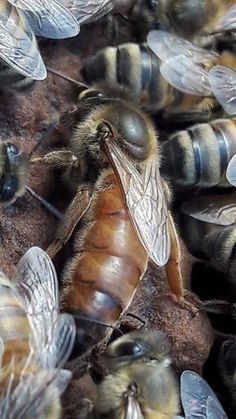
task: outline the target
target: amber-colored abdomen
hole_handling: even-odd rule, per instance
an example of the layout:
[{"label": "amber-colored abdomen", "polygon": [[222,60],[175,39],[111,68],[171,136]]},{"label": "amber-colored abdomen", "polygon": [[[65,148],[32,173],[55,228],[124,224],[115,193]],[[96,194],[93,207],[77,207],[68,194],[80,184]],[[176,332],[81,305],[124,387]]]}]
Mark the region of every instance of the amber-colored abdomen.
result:
[{"label": "amber-colored abdomen", "polygon": [[77,256],[75,256],[67,273],[69,282],[65,287],[63,299],[63,305],[66,310],[76,312],[112,324],[116,322],[122,312],[127,308],[131,301],[140,279],[147,267],[148,257],[138,238],[129,218],[128,211],[125,206],[122,194],[115,175],[111,170],[103,178],[103,183],[111,185],[98,193],[91,217],[92,225],[88,229],[84,239],[79,245]]}]

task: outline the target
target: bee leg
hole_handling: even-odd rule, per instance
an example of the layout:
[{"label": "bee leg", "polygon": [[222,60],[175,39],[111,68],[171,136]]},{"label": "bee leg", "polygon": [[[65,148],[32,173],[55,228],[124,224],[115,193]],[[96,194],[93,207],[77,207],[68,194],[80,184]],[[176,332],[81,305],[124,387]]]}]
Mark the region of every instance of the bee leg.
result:
[{"label": "bee leg", "polygon": [[62,217],[62,213],[46,200],[35,192],[33,189],[28,186],[26,186],[26,190],[44,206],[50,212],[58,219],[60,220]]},{"label": "bee leg", "polygon": [[77,157],[70,151],[65,149],[61,149],[63,150],[52,151],[41,157],[35,157],[30,160],[30,164],[43,163],[52,166],[55,168],[62,169],[66,168],[71,167],[79,166],[79,162]]},{"label": "bee leg", "polygon": [[91,203],[92,199],[92,192],[90,187],[84,186],[85,187],[80,187],[76,195],[70,204],[67,210],[63,215],[62,219],[61,219],[56,233],[56,237],[52,244],[46,250],[50,257],[53,258],[68,241],[70,238],[76,226],[88,209]]},{"label": "bee leg", "polygon": [[178,237],[173,219],[169,213],[170,236],[171,242],[171,252],[170,257],[165,267],[166,274],[168,283],[170,289],[171,295],[174,299],[181,307],[190,310],[195,316],[199,311],[199,304],[200,300],[192,294],[186,290],[183,285],[183,281],[180,264],[181,260],[181,251],[179,243]]}]

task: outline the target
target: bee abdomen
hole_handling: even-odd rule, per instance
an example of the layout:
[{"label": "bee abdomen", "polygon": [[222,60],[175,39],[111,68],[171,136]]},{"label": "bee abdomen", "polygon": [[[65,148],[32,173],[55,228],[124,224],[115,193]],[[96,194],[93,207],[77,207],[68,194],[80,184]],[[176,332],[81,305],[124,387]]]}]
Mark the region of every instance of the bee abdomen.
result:
[{"label": "bee abdomen", "polygon": [[196,186],[205,188],[209,188],[215,186],[226,187],[230,186],[225,177],[226,170],[230,159],[236,152],[236,135],[235,120],[214,120],[208,124],[198,124],[170,136],[170,139],[163,144],[163,165],[162,169],[164,174],[178,186],[191,187]]},{"label": "bee abdomen", "polygon": [[[75,244],[78,254],[72,261],[68,270],[68,279],[64,278],[65,284],[62,303],[67,311],[83,315],[106,323],[115,325],[121,314],[129,306],[140,279],[147,267],[148,257],[133,228],[123,201],[120,189],[114,174],[105,177],[105,181],[111,186],[99,193],[94,206],[93,217],[94,221],[87,231],[83,240],[80,239],[81,232],[78,233],[78,240]],[[100,327],[98,331],[99,337],[95,338],[95,331],[92,336],[96,342],[101,339],[103,332]],[[82,331],[78,332],[83,335]]]},{"label": "bee abdomen", "polygon": [[205,253],[208,257],[210,261],[212,266],[219,271],[226,273],[233,270],[235,273],[236,265],[236,226],[225,228],[221,229],[221,228],[216,229],[210,233],[204,238],[203,243],[203,249]]}]

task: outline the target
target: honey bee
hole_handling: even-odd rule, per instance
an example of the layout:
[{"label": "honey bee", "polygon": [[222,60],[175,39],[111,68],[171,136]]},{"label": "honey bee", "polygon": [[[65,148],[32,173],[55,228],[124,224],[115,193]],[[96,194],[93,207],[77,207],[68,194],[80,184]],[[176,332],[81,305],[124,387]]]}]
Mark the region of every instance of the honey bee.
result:
[{"label": "honey bee", "polygon": [[[82,73],[87,83],[102,83],[106,87],[117,85],[123,87],[125,95],[134,103],[140,106],[147,111],[153,113],[163,111],[168,116],[180,115],[184,119],[193,113],[193,120],[196,121],[196,114],[206,113],[216,106],[216,102],[213,97],[206,97],[206,90],[202,91],[203,94],[198,96],[194,93],[183,94],[169,83],[161,74],[160,69],[162,62],[152,50],[145,44],[126,43],[117,47],[108,47],[101,50],[95,55],[86,60],[82,69]],[[209,56],[216,59],[215,55],[209,52]],[[212,95],[212,90],[209,86],[209,94]],[[206,55],[206,50],[203,54]]]},{"label": "honey bee", "polygon": [[230,280],[234,283],[236,276],[236,261],[234,251],[236,241],[235,214],[235,194],[225,196],[223,195],[215,195],[198,197],[186,202],[181,206],[180,223],[183,228],[181,228],[182,235],[190,252],[196,256],[208,260],[212,267],[221,272],[227,274]]},{"label": "honey bee", "polygon": [[96,418],[109,417],[116,419],[132,417],[147,419],[155,418],[172,419],[179,410],[179,398],[177,382],[174,374],[171,369],[170,348],[166,336],[162,332],[154,330],[147,330],[130,332],[112,342],[107,348],[103,354],[103,362],[107,369],[108,373],[97,387],[97,393],[94,408]]},{"label": "honey bee", "polygon": [[55,0],[41,0],[39,3],[37,0],[23,1],[25,0],[14,1],[0,0],[0,12],[1,16],[0,27],[0,88],[4,90],[12,89],[17,90],[21,90],[32,86],[35,80],[42,80],[46,78],[46,69],[39,51],[35,35],[56,38],[63,38],[76,35],[79,31],[79,27],[76,20],[73,15]]},{"label": "honey bee", "polygon": [[232,404],[235,408],[236,402],[236,383],[235,379],[236,359],[236,342],[233,340],[227,340],[222,344],[220,353],[219,357],[219,361],[220,373],[223,379],[223,381],[229,392],[231,399]]},{"label": "honey bee", "polygon": [[215,394],[211,388],[208,384],[201,376],[194,372],[189,370],[185,370],[181,375],[180,384],[180,388],[181,400],[184,412],[186,418],[200,417],[208,419],[229,419],[225,412],[223,408]]},{"label": "honey bee", "polygon": [[[67,151],[55,151],[35,160],[66,169],[68,185],[74,190],[75,196],[60,222],[55,240],[47,250],[52,258],[70,238],[75,228],[79,224],[81,228],[73,235],[73,244],[75,255],[67,265],[62,278],[63,286],[62,306],[65,310],[77,315],[81,315],[101,321],[114,326],[128,307],[138,286],[139,282],[146,270],[149,258],[156,264],[165,267],[171,294],[185,305],[188,301],[182,301],[185,295],[179,262],[181,257],[177,234],[167,204],[170,197],[169,190],[159,174],[160,159],[156,134],[153,125],[144,113],[121,99],[105,96],[97,90],[89,89],[81,93],[77,106],[70,114],[70,126],[73,133],[69,139]],[[77,332],[79,344],[78,353],[86,352],[106,335],[96,326],[86,326],[86,322],[80,322]]]},{"label": "honey bee", "polygon": [[184,130],[178,131],[168,137],[168,140],[162,143],[162,151],[163,157],[162,172],[170,181],[175,187],[184,189],[194,187],[201,188],[224,187],[224,188],[231,187],[233,182],[233,171],[235,167],[234,160],[236,152],[236,118],[230,119],[217,119],[207,123],[196,124]]},{"label": "honey bee", "polygon": [[35,416],[39,418],[59,418],[61,410],[59,397],[71,379],[70,371],[62,369],[70,354],[75,339],[75,326],[73,318],[67,314],[59,314],[58,299],[58,287],[57,278],[53,264],[47,254],[38,247],[33,247],[27,251],[18,264],[16,281],[9,281],[2,272],[0,278],[0,305],[1,309],[0,328],[1,363],[0,378],[0,415],[2,419],[15,418],[30,418]]},{"label": "honey bee", "polygon": [[160,27],[163,29],[176,34],[186,39],[194,41],[198,43],[202,41],[202,36],[217,32],[222,32],[236,29],[236,15],[235,0],[200,0],[194,3],[192,0],[159,0],[159,17]]}]

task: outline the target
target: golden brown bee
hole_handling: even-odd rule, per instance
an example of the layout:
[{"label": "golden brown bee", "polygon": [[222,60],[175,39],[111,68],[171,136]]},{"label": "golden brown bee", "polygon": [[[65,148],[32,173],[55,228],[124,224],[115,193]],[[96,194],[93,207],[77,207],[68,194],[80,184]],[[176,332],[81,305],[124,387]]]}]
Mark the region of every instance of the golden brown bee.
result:
[{"label": "golden brown bee", "polygon": [[184,203],[181,208],[180,222],[181,224],[181,232],[189,250],[194,255],[201,258],[207,259],[215,269],[228,275],[231,281],[235,283],[236,273],[236,261],[235,254],[236,232],[235,221],[236,223],[235,198],[235,194],[225,196],[223,195],[217,195],[198,197]]},{"label": "golden brown bee", "polygon": [[[121,99],[104,96],[96,90],[87,90],[81,94],[77,107],[69,114],[72,133],[68,143],[68,149],[51,152],[40,160],[44,162],[66,169],[65,174],[68,184],[75,194],[74,198],[60,223],[55,241],[46,251],[53,257],[70,238],[75,228],[80,227],[73,237],[73,245],[75,253],[65,268],[62,280],[63,284],[62,306],[66,311],[101,321],[114,326],[123,313],[127,310],[140,281],[146,270],[149,258],[156,264],[165,267],[171,292],[178,300],[182,300],[184,293],[179,263],[180,259],[180,251],[176,231],[166,202],[169,198],[169,190],[159,175],[160,158],[156,133],[151,122],[143,112]],[[81,322],[81,326],[77,329],[79,345],[78,352],[82,353],[94,346],[105,334],[96,325],[88,327]]]},{"label": "golden brown bee", "polygon": [[97,394],[94,409],[96,418],[108,417],[116,419],[131,417],[147,419],[155,418],[158,419],[172,419],[179,410],[179,399],[178,388],[175,376],[171,369],[170,348],[166,336],[162,332],[154,330],[147,331],[143,330],[129,333],[113,341],[107,348],[103,354],[103,360],[108,372],[104,379],[97,387]]},{"label": "golden brown bee", "polygon": [[61,369],[64,365],[70,354],[75,339],[75,325],[72,317],[66,314],[60,315],[58,304],[58,287],[57,278],[53,264],[47,254],[38,247],[32,247],[23,257],[18,264],[16,281],[9,281],[2,272],[0,278],[0,307],[1,311],[0,324],[1,365],[0,378],[0,415],[2,419],[21,417],[28,418],[36,416],[41,419],[56,419],[60,417],[61,408],[59,397],[71,379],[71,372]]},{"label": "golden brown bee", "polygon": [[0,205],[8,205],[15,201],[16,199],[24,194],[27,175],[28,164],[28,160],[27,156],[24,152],[20,152],[16,145],[12,143],[8,142],[2,142],[0,145]]},{"label": "golden brown bee", "polygon": [[208,123],[197,124],[169,136],[169,139],[162,144],[163,161],[162,168],[163,173],[171,182],[176,187],[187,188],[198,187],[196,188],[227,187],[231,187],[232,179],[229,182],[229,169],[232,177],[232,167],[234,167],[232,159],[236,152],[236,118],[231,119],[220,119],[214,120]]}]

